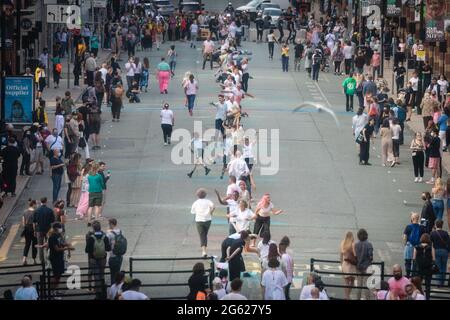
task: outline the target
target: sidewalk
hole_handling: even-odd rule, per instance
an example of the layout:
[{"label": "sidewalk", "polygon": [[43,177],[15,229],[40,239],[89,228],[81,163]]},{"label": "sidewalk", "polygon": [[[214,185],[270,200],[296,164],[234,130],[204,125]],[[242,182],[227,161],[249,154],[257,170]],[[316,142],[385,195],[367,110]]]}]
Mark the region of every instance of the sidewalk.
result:
[{"label": "sidewalk", "polygon": [[[70,78],[67,71],[68,63],[68,56],[61,60],[63,70],[61,76],[62,78],[60,79],[59,88],[55,89],[53,79],[53,74],[51,71],[49,75],[50,80],[49,82],[49,86],[45,88],[42,97],[47,103],[46,108],[52,107],[51,111],[55,106],[55,99],[57,95],[63,98],[66,91],[70,91],[75,102],[79,97],[80,97],[86,87],[84,83],[84,77],[80,75],[80,87],[75,89],[74,84],[73,65],[71,62],[69,71],[70,73]],[[100,49],[98,53],[97,59],[97,65],[100,67],[102,63],[103,63],[109,59],[111,55],[111,51]],[[68,81],[69,83],[69,89],[68,86]]]},{"label": "sidewalk", "polygon": [[[80,84],[83,84],[78,88],[74,88],[73,83],[74,78],[72,73],[69,81],[70,89],[67,88],[68,77],[67,76],[67,58],[62,59],[63,69],[63,79],[60,80],[60,84],[58,89],[55,89],[54,86],[52,74],[50,74],[50,86],[44,90],[42,97],[47,103],[46,107],[49,119],[49,127],[52,127],[54,122],[54,112],[56,104],[55,100],[56,96],[64,97],[65,92],[68,90],[72,93],[72,98],[76,101],[82,94],[86,87],[83,83],[83,78],[80,76]],[[18,174],[17,178],[16,197],[7,196],[2,200],[4,201],[3,206],[0,210],[0,226],[4,225],[10,215],[14,210],[23,192],[30,182],[33,176],[19,176]],[[97,60],[97,64],[100,65],[107,60],[108,60],[111,55],[111,51],[99,50]],[[29,171],[34,172],[34,164]],[[71,64],[70,72],[72,71],[73,65]]]},{"label": "sidewalk", "polygon": [[[425,130],[424,131],[422,116],[417,114],[413,112],[411,117],[411,121],[406,122],[407,127],[415,133],[419,132],[423,134]],[[396,87],[394,92],[392,90],[393,87],[392,78],[393,73],[392,66],[393,61],[391,59],[391,64],[386,64],[386,59],[385,61],[383,73],[383,77],[388,83],[388,87],[390,90],[390,97],[396,92]],[[444,151],[442,161],[442,166],[449,175],[450,173],[450,153]],[[411,72],[407,72],[407,79],[408,79]]]}]

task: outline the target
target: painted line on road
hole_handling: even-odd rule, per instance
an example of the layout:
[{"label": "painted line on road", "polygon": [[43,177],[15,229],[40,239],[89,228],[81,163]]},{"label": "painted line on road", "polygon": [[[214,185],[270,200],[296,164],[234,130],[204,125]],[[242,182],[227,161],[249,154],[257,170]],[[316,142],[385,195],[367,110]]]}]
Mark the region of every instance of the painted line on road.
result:
[{"label": "painted line on road", "polygon": [[318,84],[319,83],[315,83],[316,86],[319,91],[328,105],[329,108],[332,108],[332,106],[328,99],[327,98]]},{"label": "painted line on road", "polygon": [[12,225],[7,237],[3,243],[2,247],[0,249],[0,261],[5,261],[7,258],[9,251],[14,240],[16,235],[18,232],[20,225],[21,224],[15,224],[13,225]]}]

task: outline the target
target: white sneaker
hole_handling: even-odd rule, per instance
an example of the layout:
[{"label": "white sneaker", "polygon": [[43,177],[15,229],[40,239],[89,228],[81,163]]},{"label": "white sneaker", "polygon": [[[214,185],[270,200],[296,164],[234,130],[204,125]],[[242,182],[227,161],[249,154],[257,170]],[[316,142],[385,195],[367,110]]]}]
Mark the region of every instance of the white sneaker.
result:
[{"label": "white sneaker", "polygon": [[421,176],[418,181],[420,183],[424,182],[423,181],[423,178]]},{"label": "white sneaker", "polygon": [[419,179],[417,176],[414,180],[415,184],[416,183],[420,180]]},{"label": "white sneaker", "polygon": [[164,145],[165,146],[169,145],[165,142]]}]

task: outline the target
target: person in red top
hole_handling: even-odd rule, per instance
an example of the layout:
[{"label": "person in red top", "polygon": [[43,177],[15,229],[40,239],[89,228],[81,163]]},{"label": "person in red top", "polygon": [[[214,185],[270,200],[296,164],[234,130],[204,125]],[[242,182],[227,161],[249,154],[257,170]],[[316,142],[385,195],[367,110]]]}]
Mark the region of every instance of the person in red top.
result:
[{"label": "person in red top", "polygon": [[187,21],[185,17],[183,16],[181,20],[181,37],[182,41],[185,41],[187,36]]}]

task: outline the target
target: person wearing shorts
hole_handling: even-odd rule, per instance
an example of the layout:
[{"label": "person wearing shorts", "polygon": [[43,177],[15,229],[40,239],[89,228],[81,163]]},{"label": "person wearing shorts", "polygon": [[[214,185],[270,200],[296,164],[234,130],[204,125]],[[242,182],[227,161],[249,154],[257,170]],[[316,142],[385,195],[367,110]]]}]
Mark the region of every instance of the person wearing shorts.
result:
[{"label": "person wearing shorts", "polygon": [[99,172],[99,167],[100,167],[98,163],[94,163],[91,168],[88,178],[89,186],[89,203],[88,216],[92,221],[92,211],[95,207],[95,219],[98,220],[101,218],[101,211],[103,203],[103,192],[106,188],[103,176]]},{"label": "person wearing shorts", "polygon": [[192,151],[194,155],[194,167],[191,172],[187,174],[189,178],[191,178],[197,167],[199,165],[203,166],[205,170],[205,175],[208,175],[211,170],[207,166],[204,161],[204,152],[203,143],[202,139],[199,138],[199,134],[196,132],[194,135],[194,139],[192,139],[191,143],[193,148]]},{"label": "person wearing shorts", "polygon": [[432,172],[432,176],[430,180],[426,182],[428,183],[426,184],[434,184],[435,179],[436,179],[441,176],[440,175],[441,151],[440,147],[442,145],[441,144],[439,136],[439,131],[436,129],[431,132],[432,139],[428,147],[429,159],[428,167],[430,168]]},{"label": "person wearing shorts", "polygon": [[89,108],[89,129],[90,137],[92,137],[93,145],[92,150],[97,150],[101,148],[99,144],[100,137],[99,137],[101,125],[101,117],[100,112],[101,114],[99,107],[94,103],[89,105],[88,110]]}]

